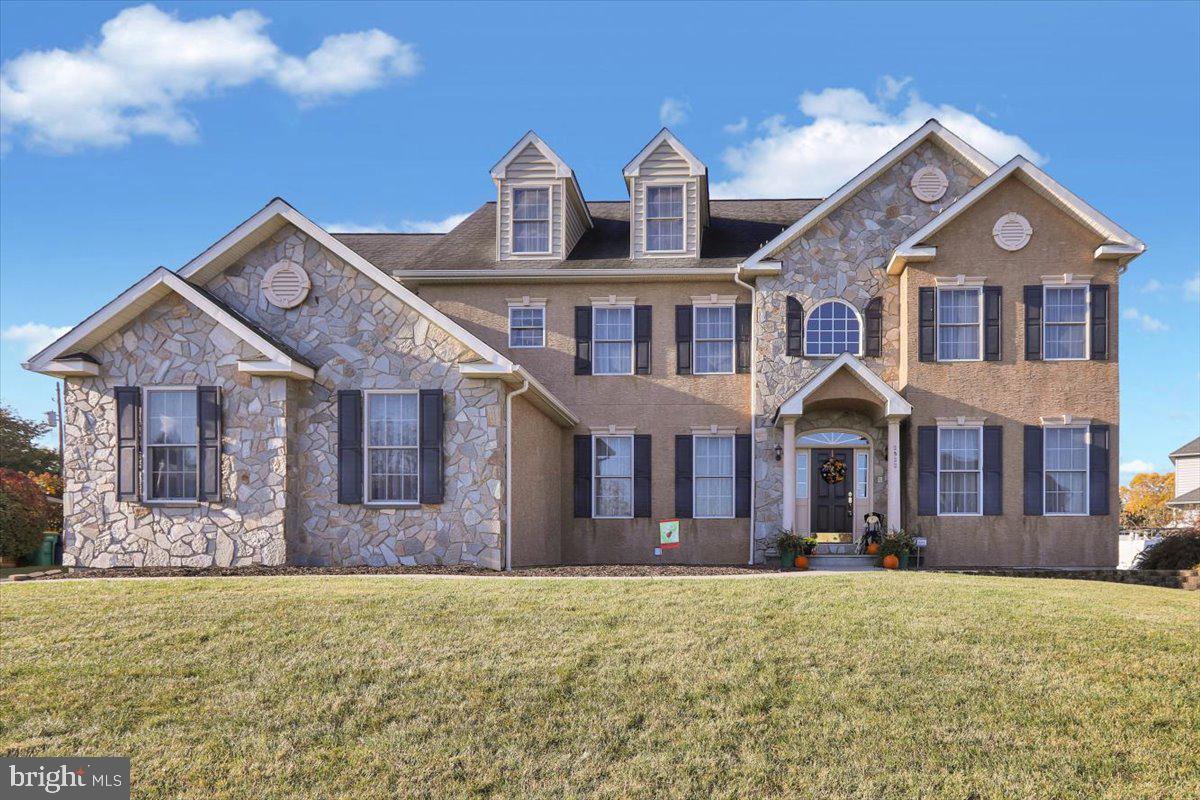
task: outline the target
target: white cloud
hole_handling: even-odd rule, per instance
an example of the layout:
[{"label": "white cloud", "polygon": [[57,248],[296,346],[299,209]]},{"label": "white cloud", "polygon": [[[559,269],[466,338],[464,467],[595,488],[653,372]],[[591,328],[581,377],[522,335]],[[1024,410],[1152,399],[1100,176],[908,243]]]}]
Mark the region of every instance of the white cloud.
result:
[{"label": "white cloud", "polygon": [[879,99],[884,102],[891,101],[897,98],[903,89],[912,82],[912,78],[907,76],[902,78],[896,78],[890,75],[884,75],[877,84],[876,90],[876,94]]},{"label": "white cloud", "polygon": [[748,128],[748,119],[745,117],[741,117],[737,122],[724,125],[723,130],[726,134],[735,135],[739,135],[745,132]]},{"label": "white cloud", "polygon": [[1120,463],[1119,468],[1121,474],[1131,474],[1154,471],[1154,465],[1147,461],[1139,459],[1134,459],[1129,461]]},{"label": "white cloud", "polygon": [[404,219],[395,227],[383,223],[373,224],[365,224],[346,221],[342,222],[322,223],[321,227],[329,231],[339,233],[445,233],[457,226],[469,216],[469,212],[465,213],[452,214],[440,220],[418,220]]},{"label": "white cloud", "polygon": [[794,124],[781,114],[769,117],[758,126],[761,133],[748,142],[727,149],[721,158],[732,177],[713,185],[713,197],[824,196],[831,193],[932,117],[938,118],[945,126],[1000,164],[1018,153],[1041,165],[1047,160],[1019,136],[1002,131],[982,121],[978,116],[949,105],[935,105],[922,100],[915,91],[910,91],[900,107],[892,109],[888,92],[898,93],[908,80],[884,77],[876,102],[854,88],[829,88],[816,92],[804,92],[799,99],[800,110],[810,119]]},{"label": "white cloud", "polygon": [[1200,273],[1198,273],[1185,281],[1184,284],[1185,293],[1192,299],[1196,299],[1200,298]]},{"label": "white cloud", "polygon": [[23,324],[11,325],[0,332],[0,340],[15,343],[23,347],[23,356],[32,356],[62,336],[72,328],[70,326],[54,327],[42,323],[28,322]]},{"label": "white cloud", "polygon": [[330,36],[314,51],[302,58],[283,53],[264,31],[269,20],[257,11],[249,10],[185,21],[150,4],[125,9],[101,25],[99,42],[73,50],[32,50],[21,53],[0,67],[0,131],[7,137],[20,134],[26,143],[66,153],[87,146],[122,146],[138,135],[162,136],[175,143],[194,141],[198,134],[197,124],[186,108],[187,102],[264,79],[306,103],[376,87],[391,75],[412,76],[420,67],[413,47],[377,30]]},{"label": "white cloud", "polygon": [[663,100],[660,106],[659,113],[660,122],[665,126],[679,125],[685,123],[691,110],[691,104],[687,101],[669,97]]},{"label": "white cloud", "polygon": [[1164,287],[1162,283],[1156,279],[1150,279],[1138,290],[1143,293],[1156,293],[1161,291]]},{"label": "white cloud", "polygon": [[1122,313],[1123,318],[1130,320],[1139,322],[1142,330],[1149,332],[1160,332],[1168,330],[1168,326],[1160,320],[1140,311],[1136,308],[1127,308]]}]

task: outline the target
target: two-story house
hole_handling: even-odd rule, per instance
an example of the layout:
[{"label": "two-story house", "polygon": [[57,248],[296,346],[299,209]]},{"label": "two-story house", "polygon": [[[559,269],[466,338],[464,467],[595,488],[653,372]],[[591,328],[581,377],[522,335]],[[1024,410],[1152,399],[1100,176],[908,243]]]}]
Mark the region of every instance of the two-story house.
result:
[{"label": "two-story house", "polygon": [[1180,527],[1191,527],[1200,525],[1200,436],[1172,452],[1169,456],[1175,471],[1175,495],[1167,504],[1175,513],[1174,525]]},{"label": "two-story house", "polygon": [[[573,169],[538,135],[529,132],[490,170],[495,196],[447,234],[330,234],[278,198],[177,270],[158,268],[29,361],[26,368],[66,380],[66,561],[76,565],[379,564],[473,563],[493,567],[570,563],[763,563],[779,529],[858,536],[867,511],[882,515],[889,529],[919,529],[930,565],[1113,566],[1117,549],[1118,279],[1145,245],[1024,158],[997,165],[932,119],[826,199],[712,200],[705,164],[669,131],[662,130],[623,167],[626,198],[590,201]],[[659,519],[681,519],[680,546],[659,550]]]}]

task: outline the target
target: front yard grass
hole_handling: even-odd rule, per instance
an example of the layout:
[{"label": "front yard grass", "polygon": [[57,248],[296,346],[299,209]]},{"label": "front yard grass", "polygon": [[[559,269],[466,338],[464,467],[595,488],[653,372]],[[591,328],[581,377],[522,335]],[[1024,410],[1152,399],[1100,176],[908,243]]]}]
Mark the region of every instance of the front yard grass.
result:
[{"label": "front yard grass", "polygon": [[1200,593],[1103,583],[903,573],[867,573],[782,579],[588,580],[365,578],[254,578],[32,582],[0,587],[0,752],[6,755],[130,755],[135,797],[237,798],[504,797],[568,797],[1163,798],[1200,797]]}]

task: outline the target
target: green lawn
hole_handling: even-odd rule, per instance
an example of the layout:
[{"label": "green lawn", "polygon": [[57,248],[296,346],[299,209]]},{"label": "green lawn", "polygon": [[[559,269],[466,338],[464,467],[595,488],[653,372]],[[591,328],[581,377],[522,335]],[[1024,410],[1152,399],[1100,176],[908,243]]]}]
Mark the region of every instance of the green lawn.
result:
[{"label": "green lawn", "polygon": [[789,579],[589,580],[362,578],[280,578],[30,582],[0,587],[0,751],[7,755],[129,755],[135,797],[213,798],[539,796],[597,797],[1128,798],[1200,797],[1200,593],[1103,583],[903,573],[866,573]]}]

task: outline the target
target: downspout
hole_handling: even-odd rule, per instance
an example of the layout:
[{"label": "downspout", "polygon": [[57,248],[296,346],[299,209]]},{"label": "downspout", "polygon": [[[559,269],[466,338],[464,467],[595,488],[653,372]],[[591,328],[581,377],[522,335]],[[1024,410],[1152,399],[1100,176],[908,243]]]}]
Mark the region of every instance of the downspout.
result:
[{"label": "downspout", "polygon": [[751,488],[749,525],[750,531],[748,565],[753,566],[755,562],[755,536],[757,465],[755,455],[757,448],[757,441],[755,415],[757,393],[756,370],[756,334],[757,323],[755,287],[741,279],[738,273],[739,267],[732,276],[733,282],[749,291],[751,298],[751,327],[750,378],[751,382],[749,411],[751,446]]},{"label": "downspout", "polygon": [[506,433],[505,456],[506,473],[505,484],[505,571],[512,571],[512,560],[511,556],[512,542],[512,455],[513,398],[527,392],[530,387],[529,381],[526,377],[521,388],[508,393],[506,397]]}]

